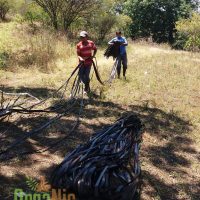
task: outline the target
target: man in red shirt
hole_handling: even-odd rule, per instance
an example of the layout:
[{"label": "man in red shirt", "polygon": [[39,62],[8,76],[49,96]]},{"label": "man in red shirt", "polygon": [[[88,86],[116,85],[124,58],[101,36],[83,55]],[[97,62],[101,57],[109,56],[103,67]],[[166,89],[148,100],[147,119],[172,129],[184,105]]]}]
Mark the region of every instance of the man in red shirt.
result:
[{"label": "man in red shirt", "polygon": [[79,76],[81,80],[85,85],[85,89],[84,89],[86,93],[90,91],[90,85],[89,87],[90,80],[90,76],[89,78],[91,68],[93,61],[92,62],[93,57],[95,57],[97,50],[97,49],[93,41],[89,40],[88,39],[88,33],[85,31],[81,31],[80,33],[80,37],[81,41],[77,44],[77,53],[79,60],[79,62],[81,62],[84,64],[80,67],[79,72]]}]

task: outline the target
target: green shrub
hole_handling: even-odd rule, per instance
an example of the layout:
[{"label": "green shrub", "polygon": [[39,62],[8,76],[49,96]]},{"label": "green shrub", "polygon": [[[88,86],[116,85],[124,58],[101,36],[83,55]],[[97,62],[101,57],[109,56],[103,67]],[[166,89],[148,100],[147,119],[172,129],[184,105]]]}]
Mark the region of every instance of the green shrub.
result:
[{"label": "green shrub", "polygon": [[172,45],[172,48],[180,50],[184,50],[185,44],[186,46],[186,42],[188,39],[188,37],[185,33],[181,32],[177,32],[175,37],[175,41]]},{"label": "green shrub", "polygon": [[7,63],[9,58],[9,54],[7,52],[3,51],[4,52],[0,52],[0,68],[3,68],[7,66]]},{"label": "green shrub", "polygon": [[43,9],[34,3],[32,3],[27,5],[26,5],[24,9],[23,15],[24,21],[25,21],[32,25],[35,23],[39,22],[43,24],[44,26],[44,24],[48,24],[50,20],[49,19],[48,15],[43,11]]},{"label": "green shrub", "polygon": [[178,36],[176,40],[176,43],[179,44],[180,47],[185,50],[196,51],[200,51],[200,14],[194,12],[190,19],[183,19],[177,22],[176,24],[176,28],[178,32],[177,34]]},{"label": "green shrub", "polygon": [[9,5],[8,1],[4,0],[0,0],[0,20],[4,20],[3,21],[6,19],[6,15],[8,12],[10,8],[10,3]]},{"label": "green shrub", "polygon": [[24,22],[24,17],[20,14],[19,13],[17,14],[13,17],[13,21],[14,21],[21,24],[22,23]]},{"label": "green shrub", "polygon": [[113,15],[105,13],[98,13],[98,16],[96,16],[91,19],[90,20],[90,24],[88,26],[89,31],[90,29],[90,33],[93,37],[97,43],[102,43],[105,39],[108,34],[109,34],[116,23],[116,17]]}]

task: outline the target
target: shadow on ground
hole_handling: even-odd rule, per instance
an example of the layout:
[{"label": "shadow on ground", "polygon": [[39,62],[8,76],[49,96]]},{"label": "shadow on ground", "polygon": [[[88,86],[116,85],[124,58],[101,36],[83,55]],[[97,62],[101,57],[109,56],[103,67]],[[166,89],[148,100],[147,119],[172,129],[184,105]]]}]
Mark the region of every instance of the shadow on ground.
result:
[{"label": "shadow on ground", "polygon": [[[84,101],[84,108],[81,116],[82,118],[79,126],[73,133],[69,133],[79,112],[79,102],[77,102],[76,106],[63,117],[50,126],[44,131],[32,137],[16,147],[10,150],[14,154],[25,150],[32,151],[39,147],[44,148],[50,147],[53,145],[55,146],[49,150],[49,154],[56,154],[64,158],[65,155],[79,144],[87,141],[93,132],[113,122],[113,119],[117,119],[123,115],[132,114],[136,114],[143,122],[149,135],[157,140],[159,142],[153,145],[149,144],[142,144],[141,157],[148,160],[149,164],[153,166],[164,173],[173,172],[180,175],[189,176],[186,171],[181,170],[180,166],[190,168],[191,164],[191,160],[181,155],[183,152],[192,155],[197,153],[192,147],[193,141],[186,135],[190,133],[191,125],[187,120],[181,118],[174,113],[167,113],[160,109],[136,105],[122,106],[118,104],[97,99],[88,99]],[[6,121],[1,122],[0,133],[1,149],[4,149],[12,143],[27,134],[27,130],[30,130],[49,120],[54,116],[42,115],[32,115],[30,116],[24,116],[18,120],[17,125],[14,122]],[[179,199],[179,187],[192,199],[199,199],[198,192],[197,190],[193,190],[192,187],[196,187],[195,183],[189,184],[169,184],[164,180],[149,171],[143,170],[143,175],[145,184],[151,187],[160,199],[166,199],[170,200]],[[3,187],[9,187],[10,182],[12,187],[25,187],[21,182],[25,178],[19,174],[12,176],[7,176],[1,171],[0,182]],[[52,162],[52,166],[47,168],[40,169],[40,174],[49,179],[51,172],[56,166],[53,160]],[[25,165],[32,168],[32,162],[28,159],[28,155],[21,157],[21,161],[26,160]],[[1,190],[0,195],[0,199],[13,199],[7,196],[7,192]],[[40,89],[36,89],[36,94],[41,92],[43,96],[42,97],[48,96],[48,92],[42,88]],[[12,161],[2,161],[2,165],[10,165],[15,164],[16,158]],[[152,196],[151,191],[147,192],[147,196]],[[55,145],[61,138],[62,142]],[[144,199],[152,199],[148,197]],[[60,113],[55,113],[56,115]]]}]

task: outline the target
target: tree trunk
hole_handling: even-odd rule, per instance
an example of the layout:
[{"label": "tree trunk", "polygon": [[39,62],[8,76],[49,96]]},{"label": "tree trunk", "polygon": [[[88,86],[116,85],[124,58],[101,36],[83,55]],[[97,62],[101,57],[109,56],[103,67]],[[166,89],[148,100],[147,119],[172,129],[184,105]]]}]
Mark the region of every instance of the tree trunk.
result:
[{"label": "tree trunk", "polygon": [[71,24],[72,23],[67,20],[65,18],[63,21],[63,27],[65,32],[67,32]]},{"label": "tree trunk", "polygon": [[58,22],[57,17],[58,16],[54,15],[51,17],[52,23],[53,25],[56,30],[58,30]]},{"label": "tree trunk", "polygon": [[174,28],[176,28],[172,25],[169,29],[168,36],[168,40],[170,44],[173,44],[174,42]]}]

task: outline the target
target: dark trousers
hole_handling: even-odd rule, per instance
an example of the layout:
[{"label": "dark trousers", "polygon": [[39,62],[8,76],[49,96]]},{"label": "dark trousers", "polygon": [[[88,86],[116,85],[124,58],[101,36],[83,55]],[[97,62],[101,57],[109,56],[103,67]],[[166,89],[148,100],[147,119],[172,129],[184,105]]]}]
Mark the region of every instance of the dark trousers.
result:
[{"label": "dark trousers", "polygon": [[127,68],[127,54],[122,54],[124,55],[119,55],[117,58],[118,62],[117,63],[117,71],[118,77],[120,77],[121,69],[121,65],[123,65],[123,76],[125,76]]},{"label": "dark trousers", "polygon": [[84,83],[85,87],[85,91],[87,91],[87,93],[90,89],[89,82],[90,84],[90,79],[89,74],[90,76],[91,65],[86,65],[88,66],[81,66],[79,70],[79,76],[80,80]]}]

